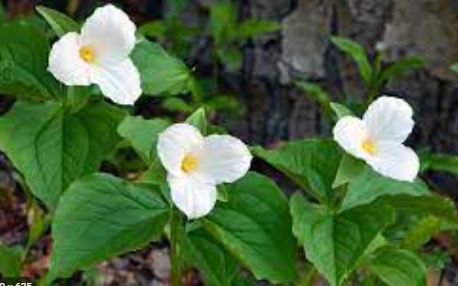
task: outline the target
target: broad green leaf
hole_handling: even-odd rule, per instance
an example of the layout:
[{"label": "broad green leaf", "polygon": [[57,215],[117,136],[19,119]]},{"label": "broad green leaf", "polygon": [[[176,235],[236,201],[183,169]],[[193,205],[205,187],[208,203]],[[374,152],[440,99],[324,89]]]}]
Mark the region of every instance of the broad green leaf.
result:
[{"label": "broad green leaf", "polygon": [[409,229],[404,238],[401,244],[404,248],[415,250],[420,248],[426,243],[435,235],[440,231],[442,223],[440,219],[436,217],[432,216],[426,216],[418,221]]},{"label": "broad green leaf", "polygon": [[296,83],[296,86],[303,90],[308,96],[317,101],[320,105],[325,114],[330,118],[331,118],[333,112],[331,108],[331,99],[328,93],[324,90],[317,84],[303,81],[301,81]]},{"label": "broad green leaf", "polygon": [[52,227],[53,247],[50,265],[50,280],[60,277],[68,277],[75,271],[85,269],[98,262],[123,253],[141,248],[161,235],[169,218],[170,210],[168,205],[161,195],[159,190],[131,183],[107,174],[94,174],[83,178],[72,184],[68,191],[63,197],[56,211]]},{"label": "broad green leaf", "polygon": [[301,140],[291,141],[273,150],[266,150],[260,147],[256,147],[252,149],[253,154],[264,160],[285,174],[300,186],[312,192],[319,200],[329,202],[332,197],[332,185],[342,156],[339,148],[334,141],[329,140],[309,139]]},{"label": "broad green leaf", "polygon": [[103,102],[95,103],[87,106],[76,113],[71,114],[64,110],[60,104],[55,102],[49,102],[38,104],[18,101],[14,106],[4,117],[0,118],[0,147],[8,156],[16,167],[24,176],[33,194],[45,203],[48,208],[52,209],[56,206],[60,196],[73,181],[82,176],[93,172],[97,170],[105,157],[114,150],[119,139],[115,129],[124,116],[124,112]]},{"label": "broad green leaf", "polygon": [[73,19],[62,13],[53,9],[48,8],[43,6],[39,6],[36,8],[38,12],[48,23],[56,34],[57,36],[61,37],[66,34],[70,32],[78,32],[80,28],[79,24],[73,20]]},{"label": "broad green leaf", "polygon": [[159,44],[151,42],[143,38],[136,46],[132,53],[131,57],[141,76],[142,88],[143,92],[150,95],[158,95],[162,93],[175,94],[184,93],[188,91],[191,72],[189,70],[183,62],[167,53]]},{"label": "broad green leaf", "polygon": [[308,260],[312,262],[318,270],[328,281],[333,286],[341,285],[348,275],[354,271],[358,263],[371,243],[382,230],[393,221],[394,217],[391,209],[379,204],[374,204],[357,207],[347,211],[338,214],[320,206],[307,202],[303,196],[299,194],[295,194],[291,199],[290,206],[293,219],[293,232],[303,246]]},{"label": "broad green leaf", "polygon": [[211,286],[227,286],[232,285],[232,282],[237,273],[238,264],[234,257],[224,249],[222,245],[206,232],[202,229],[198,229],[187,233],[183,246],[183,253],[187,260],[200,271],[206,285]]},{"label": "broad green leaf", "polygon": [[365,51],[363,47],[359,44],[351,40],[339,37],[331,37],[331,41],[342,51],[346,53],[351,56],[356,63],[357,63],[360,74],[365,83],[368,84],[371,82],[373,73],[372,68],[369,62]]},{"label": "broad green leaf", "polygon": [[192,114],[186,119],[186,123],[187,123],[194,126],[199,129],[202,134],[205,135],[207,134],[207,130],[208,124],[206,116],[206,113],[204,108],[199,108]]},{"label": "broad green leaf", "polygon": [[333,188],[335,188],[345,184],[349,182],[355,178],[359,175],[364,171],[366,166],[364,162],[350,155],[345,153],[342,157],[335,179],[333,183]]},{"label": "broad green leaf", "polygon": [[333,110],[337,117],[337,119],[340,119],[346,116],[355,116],[353,112],[345,106],[341,104],[335,102],[331,102],[333,103],[330,103],[331,109]]},{"label": "broad green leaf", "polygon": [[431,215],[441,219],[445,223],[458,224],[458,218],[454,202],[450,199],[433,193],[421,194],[410,194],[406,193],[404,194],[388,195],[380,198],[381,202],[389,205],[401,212],[410,214],[427,216]]},{"label": "broad green leaf", "polygon": [[155,158],[157,140],[159,133],[165,130],[170,124],[169,120],[161,119],[145,119],[139,116],[127,116],[121,123],[118,128],[118,132],[121,136],[129,141],[132,146],[147,164],[151,163]]},{"label": "broad green leaf", "polygon": [[12,23],[0,25],[0,93],[34,100],[49,99],[61,96],[61,88],[58,83],[47,70],[48,64],[48,56],[50,50],[46,35],[39,29],[31,25],[20,23]]},{"label": "broad green leaf", "polygon": [[382,82],[388,82],[389,80],[398,78],[407,74],[417,69],[424,67],[427,63],[425,59],[418,57],[413,56],[409,57],[403,58],[393,63],[383,70],[380,77]]},{"label": "broad green leaf", "polygon": [[421,171],[429,171],[429,170],[433,171],[446,172],[454,175],[458,177],[458,156],[454,155],[446,154],[442,154],[424,153],[420,155],[421,167]]},{"label": "broad green leaf", "polygon": [[413,253],[407,250],[390,248],[386,248],[377,252],[375,256],[369,262],[369,269],[374,273],[389,286],[426,286],[426,268],[423,262]]},{"label": "broad green leaf", "polygon": [[279,31],[281,27],[280,23],[266,20],[249,19],[244,21],[240,24],[238,28],[237,37],[242,40],[254,37],[266,33],[274,32]]},{"label": "broad green leaf", "polygon": [[389,245],[390,242],[387,239],[382,233],[379,233],[369,245],[366,249],[364,255],[366,256],[373,253],[374,252],[380,248],[385,246]]},{"label": "broad green leaf", "polygon": [[414,196],[421,196],[429,193],[426,185],[422,181],[418,179],[414,182],[407,182],[395,180],[378,174],[369,167],[366,167],[366,170],[356,178],[352,180],[348,186],[348,190],[340,208],[343,210],[349,209],[353,207],[370,203],[382,196],[391,195],[406,194]]},{"label": "broad green leaf", "polygon": [[193,106],[181,98],[177,97],[166,97],[162,103],[162,107],[167,110],[173,112],[179,112],[190,113],[194,110]]},{"label": "broad green leaf", "polygon": [[287,199],[280,189],[268,178],[256,173],[252,172],[233,184],[226,186],[229,197],[227,203],[219,203],[209,216],[205,220],[205,227],[212,234],[259,279],[267,279],[274,282],[285,283],[292,280],[295,274],[295,243],[291,233],[291,220],[288,210],[288,204]]},{"label": "broad green leaf", "polygon": [[22,252],[19,248],[15,247],[11,247],[5,246],[0,244],[0,275],[4,277],[21,277],[21,260]]}]

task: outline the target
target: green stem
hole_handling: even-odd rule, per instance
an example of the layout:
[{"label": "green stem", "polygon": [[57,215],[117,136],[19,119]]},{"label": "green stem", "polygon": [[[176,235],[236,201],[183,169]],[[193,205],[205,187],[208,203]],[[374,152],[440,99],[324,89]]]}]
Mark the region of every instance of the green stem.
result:
[{"label": "green stem", "polygon": [[183,228],[181,215],[177,209],[172,210],[172,216],[170,228],[171,257],[171,286],[181,286],[181,250],[180,245],[182,238],[182,234]]},{"label": "green stem", "polygon": [[316,268],[314,266],[309,272],[306,277],[306,278],[301,286],[312,286],[316,279],[316,277],[318,273]]}]

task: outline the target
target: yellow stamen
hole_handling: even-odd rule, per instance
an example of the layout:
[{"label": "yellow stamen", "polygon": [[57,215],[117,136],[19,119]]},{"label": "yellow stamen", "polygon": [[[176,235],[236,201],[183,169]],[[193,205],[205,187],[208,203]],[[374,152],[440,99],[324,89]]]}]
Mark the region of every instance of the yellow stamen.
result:
[{"label": "yellow stamen", "polygon": [[376,145],[375,145],[374,141],[370,139],[367,139],[363,141],[362,145],[362,149],[368,153],[372,155],[374,155],[377,151]]},{"label": "yellow stamen", "polygon": [[88,46],[83,46],[85,47],[80,48],[79,53],[80,56],[85,62],[89,63],[93,63],[95,59],[95,55],[93,50],[92,48]]},{"label": "yellow stamen", "polygon": [[182,172],[189,173],[195,170],[197,166],[197,157],[192,154],[187,154],[183,159],[181,165]]}]

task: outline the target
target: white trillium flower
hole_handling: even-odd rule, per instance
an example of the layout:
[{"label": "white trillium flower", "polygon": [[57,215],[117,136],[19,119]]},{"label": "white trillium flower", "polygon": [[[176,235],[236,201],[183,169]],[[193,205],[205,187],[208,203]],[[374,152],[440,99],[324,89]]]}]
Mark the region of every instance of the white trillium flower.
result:
[{"label": "white trillium flower", "polygon": [[414,125],[412,109],[408,103],[402,99],[392,97],[382,96],[372,103],[364,115],[362,120],[352,116],[347,116],[340,119],[337,123],[333,130],[334,138],[345,151],[356,157],[364,160],[377,172],[385,176],[395,179],[405,181],[413,181],[416,177],[419,170],[419,159],[415,152],[411,149],[403,145],[404,142],[412,131]]},{"label": "white trillium flower", "polygon": [[68,86],[87,86],[91,84],[97,84],[104,95],[119,104],[128,105],[133,104],[141,94],[140,79],[139,72],[129,57],[136,43],[135,31],[136,26],[123,11],[110,4],[96,10],[93,15],[89,17],[83,26],[80,34],[73,32],[67,33],[54,44],[50,53],[48,70],[60,81]]},{"label": "white trillium flower", "polygon": [[198,218],[206,215],[212,210],[217,200],[217,192],[216,185],[223,183],[232,183],[245,175],[250,167],[252,156],[247,147],[240,139],[227,135],[211,135],[204,138],[196,127],[186,123],[178,123],[169,127],[159,135],[157,148],[159,157],[168,174],[167,180],[170,187],[172,202],[190,219]]}]

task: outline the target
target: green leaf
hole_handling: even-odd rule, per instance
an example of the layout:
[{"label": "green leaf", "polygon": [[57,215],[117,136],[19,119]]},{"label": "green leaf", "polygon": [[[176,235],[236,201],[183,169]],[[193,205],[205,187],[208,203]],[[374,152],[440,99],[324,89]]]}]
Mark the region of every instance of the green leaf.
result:
[{"label": "green leaf", "polygon": [[157,95],[163,93],[167,93],[173,95],[187,92],[189,89],[189,84],[191,72],[189,70],[183,62],[167,53],[159,44],[143,39],[136,46],[131,55],[132,60],[139,71],[141,78],[143,92],[150,95]]},{"label": "green leaf", "polygon": [[321,201],[327,202],[331,201],[332,195],[332,185],[341,160],[341,151],[334,141],[330,140],[308,139],[303,140],[291,141],[276,149],[270,150],[266,150],[260,147],[256,147],[252,149],[254,155],[264,160],[288,176],[301,187],[310,191],[315,197]]},{"label": "green leaf", "polygon": [[188,103],[184,100],[178,97],[167,97],[162,103],[162,107],[167,110],[173,112],[179,112],[190,113],[192,112],[194,108]]},{"label": "green leaf", "polygon": [[186,119],[186,123],[187,123],[194,126],[199,129],[202,134],[205,135],[207,134],[207,129],[208,125],[206,115],[205,109],[203,108],[199,108],[192,114]]},{"label": "green leaf", "polygon": [[154,20],[156,21],[151,21],[144,24],[139,27],[138,32],[143,35],[149,37],[163,38],[166,34],[167,28],[166,24],[162,21]]},{"label": "green leaf", "polygon": [[257,36],[265,33],[269,33],[278,31],[281,27],[280,23],[266,20],[249,19],[244,21],[239,25],[237,35],[239,39],[243,40]]},{"label": "green leaf", "polygon": [[401,244],[404,248],[415,250],[420,248],[426,243],[435,235],[440,231],[442,223],[440,219],[436,217],[432,216],[426,216],[411,226],[407,233],[405,235]]},{"label": "green leaf", "polygon": [[66,88],[67,94],[66,100],[65,98],[64,101],[65,108],[68,108],[69,113],[75,113],[82,109],[90,100],[97,100],[97,96],[92,94],[91,93],[91,89],[83,86],[70,86]]},{"label": "green leaf", "polygon": [[50,266],[50,280],[60,277],[68,277],[75,271],[85,269],[98,262],[123,253],[141,248],[161,235],[169,217],[170,211],[168,205],[161,195],[158,189],[133,184],[107,174],[94,174],[77,181],[71,185],[68,192],[63,196],[56,212],[52,227],[53,247]]},{"label": "green leaf", "polygon": [[50,49],[46,35],[39,29],[31,25],[20,23],[14,23],[10,24],[5,24],[0,26],[0,63],[0,93],[35,100],[49,99],[61,96],[61,88],[58,83],[47,70],[48,64],[48,57]]},{"label": "green leaf", "polygon": [[337,119],[340,119],[346,116],[355,116],[353,112],[345,106],[341,104],[333,102],[331,103],[330,104],[332,110],[333,110],[337,117]]},{"label": "green leaf", "polygon": [[333,183],[333,188],[336,188],[349,182],[355,178],[359,175],[364,171],[366,166],[364,162],[350,155],[345,153],[342,157],[335,179]]},{"label": "green leaf", "polygon": [[204,105],[206,110],[217,111],[226,111],[230,113],[231,116],[232,114],[239,115],[244,114],[245,110],[245,106],[235,95],[225,94],[215,95],[210,98],[206,99]]},{"label": "green leaf", "polygon": [[390,208],[379,204],[374,204],[357,207],[347,211],[338,214],[320,206],[307,202],[303,196],[299,194],[295,194],[291,199],[290,206],[293,219],[293,232],[303,246],[308,260],[312,262],[318,270],[328,281],[333,286],[341,285],[344,280],[355,270],[358,262],[364,254],[366,250],[379,233],[389,224],[393,222],[394,218],[393,213]]},{"label": "green leaf", "polygon": [[348,190],[340,208],[343,210],[370,203],[382,196],[391,195],[406,194],[414,196],[421,196],[429,193],[426,185],[422,181],[418,179],[413,183],[395,180],[378,174],[369,167],[366,167],[366,170],[359,176],[351,181],[348,187]]},{"label": "green leaf", "polygon": [[150,164],[148,168],[141,176],[139,180],[139,181],[160,186],[166,186],[167,179],[167,174],[159,158],[156,156],[152,162]]},{"label": "green leaf", "polygon": [[295,244],[291,232],[291,220],[288,210],[288,202],[281,190],[268,178],[256,173],[250,172],[248,175],[231,185],[227,185],[229,197],[227,203],[219,203],[213,211],[205,220],[205,227],[212,234],[259,279],[266,279],[279,283],[285,283],[292,280],[295,274]]},{"label": "green leaf", "polygon": [[57,36],[61,37],[66,34],[70,32],[76,32],[80,30],[80,25],[72,19],[66,15],[58,11],[43,6],[39,6],[36,8],[38,12],[48,23],[56,34]]},{"label": "green leaf", "polygon": [[458,177],[458,156],[455,155],[445,154],[424,153],[420,155],[421,167],[421,172],[428,171],[436,171],[449,173],[454,175]]},{"label": "green leaf", "polygon": [[422,253],[422,257],[421,258],[424,264],[425,264],[428,271],[435,271],[439,272],[446,268],[450,265],[451,261],[451,257],[448,251],[448,249],[444,249],[439,246],[435,246],[434,248],[427,253]]},{"label": "green leaf", "polygon": [[388,285],[393,286],[426,286],[426,268],[423,262],[413,253],[407,250],[390,248],[386,248],[377,252],[376,256],[369,261],[369,269]]},{"label": "green leaf", "polygon": [[456,63],[452,65],[451,68],[452,71],[458,74],[458,63]]},{"label": "green leaf", "polygon": [[169,120],[161,119],[144,119],[139,116],[127,116],[121,123],[118,128],[118,132],[120,136],[128,140],[132,146],[147,164],[151,163],[155,159],[156,145],[159,133],[165,130],[170,124]]},{"label": "green leaf", "polygon": [[0,118],[0,145],[17,168],[25,177],[27,183],[30,187],[33,194],[45,203],[48,208],[53,209],[56,205],[60,196],[70,184],[74,180],[82,176],[93,172],[97,170],[105,157],[114,150],[119,139],[115,129],[124,116],[124,112],[103,102],[88,105],[77,113],[68,113],[59,103],[49,102],[38,104],[18,101],[14,106],[4,117]]},{"label": "green leaf", "polygon": [[308,96],[317,101],[320,105],[325,114],[330,118],[332,117],[331,99],[328,93],[320,87],[320,85],[308,82],[301,81],[296,83],[296,86],[305,91]]},{"label": "green leaf", "polygon": [[427,64],[426,60],[420,57],[410,56],[412,57],[403,58],[393,63],[383,70],[380,76],[382,82],[387,82],[391,80],[391,79],[395,79],[405,75],[412,71],[423,67]]},{"label": "green leaf", "polygon": [[223,246],[205,231],[201,229],[197,229],[188,233],[185,238],[183,246],[183,253],[187,260],[200,271],[206,285],[211,286],[227,286],[232,285],[232,282],[237,273],[238,264],[234,257],[231,254],[224,250]]},{"label": "green leaf", "polygon": [[0,25],[4,22],[6,21],[6,13],[4,5],[0,2]]},{"label": "green leaf", "polygon": [[445,223],[458,224],[458,219],[454,202],[450,199],[433,193],[421,194],[405,194],[401,194],[384,196],[380,198],[380,202],[391,206],[398,211],[405,213],[409,213],[413,215],[434,216],[441,219]]},{"label": "green leaf", "polygon": [[237,14],[235,10],[234,4],[227,0],[224,0],[214,4],[210,8],[210,30],[216,45],[221,45],[228,42],[232,41],[236,34],[236,22]]},{"label": "green leaf", "polygon": [[20,248],[14,247],[8,247],[0,244],[0,272],[1,276],[6,277],[21,277],[21,260],[22,252]]},{"label": "green leaf", "polygon": [[331,41],[342,51],[346,53],[353,58],[353,60],[357,63],[360,74],[365,83],[368,84],[371,82],[373,72],[364,49],[361,45],[351,40],[339,37],[333,36],[335,37],[331,37]]}]

